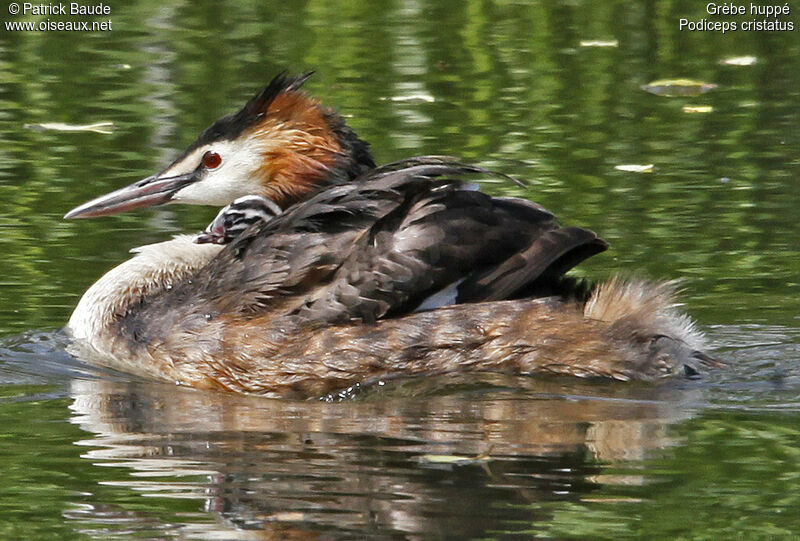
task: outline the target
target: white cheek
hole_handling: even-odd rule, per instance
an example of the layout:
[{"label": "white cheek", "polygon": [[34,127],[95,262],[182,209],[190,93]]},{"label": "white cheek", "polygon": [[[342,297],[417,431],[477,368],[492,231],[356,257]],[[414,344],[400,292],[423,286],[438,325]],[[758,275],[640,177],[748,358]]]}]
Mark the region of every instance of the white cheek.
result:
[{"label": "white cheek", "polygon": [[204,180],[190,185],[182,189],[175,194],[172,199],[173,202],[198,205],[204,205],[223,206],[228,204],[237,198],[242,195],[235,183],[227,182],[223,182],[221,177],[216,177],[214,182]]},{"label": "white cheek", "polygon": [[201,181],[190,185],[177,192],[173,197],[173,202],[200,205],[224,206],[243,196],[259,193],[260,189],[260,182],[256,173],[262,158],[258,148],[241,141],[235,145],[228,141],[218,142],[198,150],[204,152],[208,150],[212,150],[219,153],[223,160],[220,166],[212,170],[208,170]]}]

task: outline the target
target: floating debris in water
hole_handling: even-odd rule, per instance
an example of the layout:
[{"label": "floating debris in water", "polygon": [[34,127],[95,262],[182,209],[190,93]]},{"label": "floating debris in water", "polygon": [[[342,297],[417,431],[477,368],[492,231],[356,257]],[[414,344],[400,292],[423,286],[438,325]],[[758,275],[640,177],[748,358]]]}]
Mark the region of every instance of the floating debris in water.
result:
[{"label": "floating debris in water", "polygon": [[429,94],[425,93],[413,93],[411,94],[381,98],[382,100],[387,101],[409,103],[431,103],[435,102],[435,98]]},{"label": "floating debris in water", "polygon": [[25,128],[41,131],[48,130],[67,132],[91,132],[103,134],[111,134],[114,126],[113,122],[99,122],[99,123],[83,125],[74,125],[62,123],[51,123],[29,124],[24,125]]},{"label": "floating debris in water", "polygon": [[619,47],[619,40],[583,40],[578,43],[582,47]]},{"label": "floating debris in water", "polygon": [[724,59],[720,61],[720,64],[726,65],[737,66],[749,66],[753,65],[757,63],[757,57],[749,55],[746,56],[730,57]]},{"label": "floating debris in water", "polygon": [[716,84],[686,79],[672,79],[668,80],[658,80],[642,86],[641,88],[646,91],[656,95],[668,97],[693,96],[703,94],[718,87]]},{"label": "floating debris in water", "polygon": [[701,114],[710,113],[714,110],[712,106],[704,105],[684,105],[682,108],[682,112],[690,114]]},{"label": "floating debris in water", "polygon": [[652,173],[655,168],[654,164],[638,165],[640,164],[625,164],[623,165],[618,165],[614,167],[617,170],[628,172],[641,173]]},{"label": "floating debris in water", "polygon": [[479,454],[475,456],[427,454],[419,456],[420,461],[425,462],[439,464],[448,464],[459,465],[481,463],[490,460],[490,455],[494,447],[492,444],[485,453]]}]

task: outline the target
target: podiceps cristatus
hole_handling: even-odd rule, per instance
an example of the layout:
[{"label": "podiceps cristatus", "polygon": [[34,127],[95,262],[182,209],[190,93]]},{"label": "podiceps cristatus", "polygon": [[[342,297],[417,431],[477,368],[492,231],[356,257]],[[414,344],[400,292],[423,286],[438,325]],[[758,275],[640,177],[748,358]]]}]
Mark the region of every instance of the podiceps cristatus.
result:
[{"label": "podiceps cristatus", "polygon": [[466,370],[650,380],[680,372],[696,373],[698,364],[710,363],[691,319],[676,310],[672,285],[613,280],[592,290],[563,274],[582,260],[606,249],[607,244],[587,229],[559,226],[549,211],[524,199],[491,197],[463,184],[462,177],[486,170],[437,158],[416,158],[375,169],[367,147],[338,116],[298,89],[307,77],[291,78],[281,74],[238,112],[212,124],[185,153],[160,173],[73,209],[66,217],[102,216],[153,204],[181,202],[222,206],[244,196],[256,196],[224,210],[198,239],[186,236],[139,249],[135,257],[107,273],[85,293],[67,325],[80,355],[96,362],[189,385],[277,396],[318,396],[365,381],[389,377]]}]

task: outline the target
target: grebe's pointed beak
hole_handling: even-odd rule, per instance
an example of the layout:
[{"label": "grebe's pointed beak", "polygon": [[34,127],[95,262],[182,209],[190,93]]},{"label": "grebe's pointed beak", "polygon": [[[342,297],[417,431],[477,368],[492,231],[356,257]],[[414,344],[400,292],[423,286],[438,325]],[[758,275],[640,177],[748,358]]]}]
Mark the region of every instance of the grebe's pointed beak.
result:
[{"label": "grebe's pointed beak", "polygon": [[134,209],[168,203],[176,193],[184,187],[199,180],[199,171],[193,171],[186,174],[162,178],[157,175],[153,175],[128,186],[96,198],[73,209],[64,216],[65,219],[80,218],[90,218],[117,214]]}]

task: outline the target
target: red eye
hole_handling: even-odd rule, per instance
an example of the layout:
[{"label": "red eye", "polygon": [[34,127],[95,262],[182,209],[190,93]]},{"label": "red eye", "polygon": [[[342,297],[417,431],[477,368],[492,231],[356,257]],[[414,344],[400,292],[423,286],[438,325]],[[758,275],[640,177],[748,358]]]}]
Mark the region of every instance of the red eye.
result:
[{"label": "red eye", "polygon": [[206,151],[202,157],[202,164],[208,169],[215,169],[221,164],[222,160],[221,156],[217,153],[213,151]]}]

